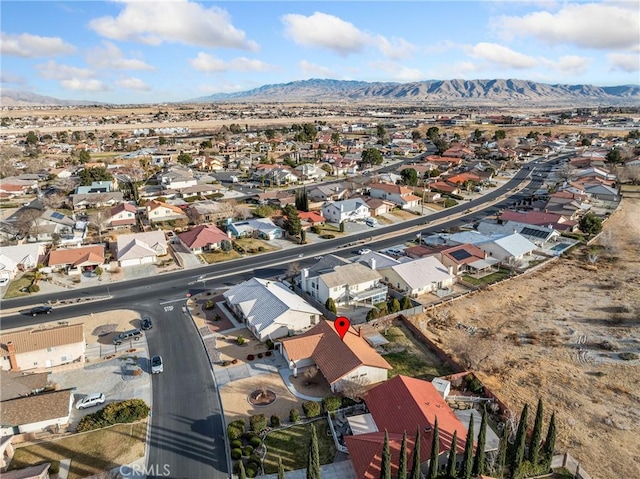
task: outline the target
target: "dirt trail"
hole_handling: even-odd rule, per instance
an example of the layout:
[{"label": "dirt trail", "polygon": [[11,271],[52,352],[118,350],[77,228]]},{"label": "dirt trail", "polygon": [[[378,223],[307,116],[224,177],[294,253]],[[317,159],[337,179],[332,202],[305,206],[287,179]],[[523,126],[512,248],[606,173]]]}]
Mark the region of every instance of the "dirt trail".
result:
[{"label": "dirt trail", "polygon": [[[542,397],[546,407],[546,423],[552,410],[556,411],[559,431],[557,451],[567,451],[580,461],[594,479],[640,478],[640,358],[640,339],[640,199],[624,199],[620,209],[606,222],[599,245],[581,248],[543,268],[446,306],[449,316],[438,311],[411,319],[469,368],[477,371],[484,382],[518,413],[525,402],[534,408],[538,397]],[[594,266],[589,260],[588,253],[598,256]]]}]

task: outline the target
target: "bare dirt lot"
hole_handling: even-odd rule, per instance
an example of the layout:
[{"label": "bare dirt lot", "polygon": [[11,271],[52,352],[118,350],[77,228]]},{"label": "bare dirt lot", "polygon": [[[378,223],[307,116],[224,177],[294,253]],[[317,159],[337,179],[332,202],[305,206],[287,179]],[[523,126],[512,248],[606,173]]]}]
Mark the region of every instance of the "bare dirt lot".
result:
[{"label": "bare dirt lot", "polygon": [[533,408],[539,396],[544,400],[547,421],[552,410],[557,412],[558,432],[557,451],[569,451],[595,479],[640,478],[640,306],[640,198],[625,198],[620,209],[605,223],[602,238],[593,246],[579,248],[537,271],[474,294],[440,309],[410,319],[465,366],[476,371],[483,382],[519,414],[525,401]]}]

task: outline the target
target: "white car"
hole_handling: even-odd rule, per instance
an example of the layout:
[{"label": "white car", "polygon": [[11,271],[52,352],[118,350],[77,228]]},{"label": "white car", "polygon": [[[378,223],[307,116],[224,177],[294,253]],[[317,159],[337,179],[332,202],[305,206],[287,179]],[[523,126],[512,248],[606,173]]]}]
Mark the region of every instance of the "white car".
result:
[{"label": "white car", "polygon": [[3,286],[9,283],[9,278],[5,277],[1,277],[0,280],[0,286]]},{"label": "white car", "polygon": [[359,255],[363,255],[366,254],[371,253],[371,250],[367,248],[361,248],[363,249],[359,249],[358,252]]},{"label": "white car", "polygon": [[76,408],[80,410],[102,404],[105,402],[105,395],[102,393],[96,393],[88,395],[76,402]]},{"label": "white car", "polygon": [[161,355],[157,355],[152,357],[150,362],[151,364],[151,373],[154,374],[158,374],[163,372],[163,361]]}]

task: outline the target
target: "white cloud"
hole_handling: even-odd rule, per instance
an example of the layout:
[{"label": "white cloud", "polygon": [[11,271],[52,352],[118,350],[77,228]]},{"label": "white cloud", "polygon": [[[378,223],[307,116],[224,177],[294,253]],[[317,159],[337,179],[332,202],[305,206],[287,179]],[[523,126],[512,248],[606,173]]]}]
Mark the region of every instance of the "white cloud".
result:
[{"label": "white cloud", "polygon": [[378,49],[388,58],[394,60],[398,60],[410,58],[416,50],[415,46],[404,39],[395,37],[389,40],[380,35],[376,37]]},{"label": "white cloud", "polygon": [[563,74],[576,76],[586,73],[591,63],[591,59],[575,55],[562,56],[557,62],[554,63],[553,68]]},{"label": "white cloud", "polygon": [[26,33],[20,34],[6,34],[2,31],[0,39],[0,52],[4,55],[18,56],[28,58],[45,57],[70,54],[75,52],[75,47],[67,43],[59,37],[45,37]]},{"label": "white cloud", "polygon": [[400,59],[409,57],[415,51],[415,47],[404,39],[395,37],[390,40],[380,35],[375,36],[361,30],[353,24],[338,17],[320,12],[316,12],[309,16],[297,14],[289,14],[282,16],[281,20],[285,26],[285,35],[299,45],[330,50],[342,56],[360,52],[370,46],[378,48],[382,54],[391,59]]},{"label": "white cloud", "polygon": [[65,88],[70,90],[79,91],[89,91],[94,92],[107,91],[108,89],[102,81],[95,79],[72,78],[70,79],[66,79],[61,81],[61,85]]},{"label": "white cloud", "polygon": [[637,72],[640,71],[640,57],[636,54],[623,54],[613,53],[606,56],[610,64],[610,71],[614,71],[619,70],[629,73]]},{"label": "white cloud", "polygon": [[236,48],[254,51],[259,48],[255,42],[247,40],[244,32],[234,27],[226,10],[216,7],[206,8],[202,5],[185,0],[178,0],[158,2],[144,2],[132,0],[123,0],[124,8],[117,17],[107,16],[93,19],[88,26],[104,37],[122,41],[135,41],[152,45],[161,45],[164,41],[211,48]]},{"label": "white cloud", "polygon": [[638,34],[638,26],[640,22],[640,12],[637,2],[606,2],[602,3],[568,3],[555,13],[544,11],[534,12],[521,17],[513,16],[502,16],[493,20],[492,27],[502,32],[507,38],[532,36],[546,43],[564,43],[586,48],[603,49],[617,49],[635,51],[640,51],[640,38]]},{"label": "white cloud", "polygon": [[527,69],[536,67],[539,63],[535,58],[519,53],[500,45],[493,43],[482,42],[473,46],[465,48],[466,53],[471,57],[483,60],[501,68],[510,69]]},{"label": "white cloud", "polygon": [[418,69],[404,66],[395,62],[372,62],[368,65],[374,70],[378,70],[384,72],[386,77],[391,79],[391,81],[406,82],[421,81],[425,79],[423,72]]},{"label": "white cloud", "polygon": [[96,47],[89,52],[86,58],[88,64],[96,68],[127,70],[152,70],[155,68],[142,60],[132,58],[127,59],[116,45],[110,42],[104,41],[102,47]]},{"label": "white cloud", "polygon": [[74,78],[90,78],[95,76],[95,72],[90,69],[74,67],[75,66],[63,65],[59,64],[52,60],[51,60],[44,64],[39,64],[35,66],[42,78],[49,79],[66,80]]},{"label": "white cloud", "polygon": [[0,74],[0,84],[6,84],[25,85],[26,81],[24,77],[10,73],[11,72],[2,71]]},{"label": "white cloud", "polygon": [[117,81],[116,85],[121,87],[127,89],[142,91],[150,91],[152,88],[141,80],[141,79],[130,77],[126,78],[123,78]]},{"label": "white cloud", "polygon": [[242,85],[233,83],[223,83],[217,83],[214,85],[205,84],[198,86],[198,90],[204,94],[209,95],[217,93],[231,93],[244,90],[251,89]]},{"label": "white cloud", "polygon": [[197,70],[205,72],[215,72],[238,71],[244,72],[261,71],[267,71],[273,69],[274,67],[262,61],[253,59],[249,59],[245,57],[238,57],[227,62],[204,52],[199,52],[196,58],[190,59],[189,63]]},{"label": "white cloud", "polygon": [[309,77],[324,78],[336,78],[336,73],[332,70],[323,66],[311,63],[305,60],[301,60],[298,64],[299,67],[305,76]]}]

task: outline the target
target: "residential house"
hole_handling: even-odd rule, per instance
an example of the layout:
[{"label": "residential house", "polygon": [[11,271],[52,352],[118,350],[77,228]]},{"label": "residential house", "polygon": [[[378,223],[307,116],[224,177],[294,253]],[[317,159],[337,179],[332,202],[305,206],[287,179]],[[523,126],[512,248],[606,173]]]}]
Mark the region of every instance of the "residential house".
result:
[{"label": "residential house", "polygon": [[585,187],[585,192],[595,198],[599,200],[615,202],[619,202],[621,198],[619,193],[617,189],[604,185],[594,185]]},{"label": "residential house", "polygon": [[457,185],[451,184],[445,181],[436,181],[428,183],[428,188],[444,194],[452,194],[457,195],[461,192]]},{"label": "residential house", "polygon": [[124,201],[124,195],[119,191],[108,191],[110,192],[94,193],[79,193],[68,196],[71,198],[71,205],[74,210],[80,210],[90,208],[100,208],[111,207],[115,205],[118,205]]},{"label": "residential house", "polygon": [[[449,248],[448,248],[440,252],[439,258],[442,264],[448,268],[451,267],[454,275],[458,276],[462,274],[474,270],[478,270],[472,265],[485,265],[484,261],[487,257],[486,253],[476,246],[471,244],[463,244]],[[499,260],[495,260],[496,264]]]},{"label": "residential house", "polygon": [[2,354],[1,366],[3,370],[21,371],[39,368],[49,368],[74,362],[84,362],[85,346],[85,339],[83,329],[83,324],[74,324],[72,325],[63,325],[50,328],[29,328],[0,334],[0,350]]},{"label": "residential house", "polygon": [[53,426],[63,426],[69,423],[73,404],[73,389],[64,389],[16,398],[0,402],[1,421],[0,432],[2,436],[33,432],[40,432]]},{"label": "residential house", "polygon": [[62,245],[81,244],[86,234],[86,223],[76,221],[64,214],[44,206],[40,200],[36,199],[18,210],[4,221],[1,228],[9,235],[16,235],[26,237],[29,242],[51,242],[57,238]]},{"label": "residential house", "polygon": [[307,292],[320,303],[325,304],[330,297],[336,305],[360,303],[372,305],[387,300],[387,287],[381,282],[382,276],[377,271],[360,263],[352,263],[334,267],[332,271],[321,274],[314,278],[308,278],[308,269],[303,269],[300,274],[300,286],[303,291]]},{"label": "residential house", "polygon": [[164,172],[157,174],[158,183],[165,190],[171,189],[175,190],[180,188],[184,188],[197,185],[197,179],[194,177],[191,169],[183,166],[173,165]]},{"label": "residential house", "polygon": [[325,224],[326,219],[319,213],[315,211],[303,212],[305,211],[298,211],[302,229],[308,229],[314,226],[319,226]]},{"label": "residential house", "polygon": [[64,272],[69,275],[79,275],[85,271],[92,271],[96,268],[102,266],[105,261],[103,245],[94,245],[67,249],[59,249],[51,250],[46,261],[47,266],[56,271]]},{"label": "residential house", "polygon": [[380,216],[388,213],[398,206],[393,202],[377,198],[363,198],[370,210],[370,216]]},{"label": "residential house", "polygon": [[27,373],[20,371],[8,371],[0,368],[0,401],[4,401],[21,397],[37,394],[45,390],[48,384],[48,378],[49,372],[33,373]]},{"label": "residential house", "polygon": [[258,181],[262,184],[274,185],[279,186],[298,182],[299,178],[294,172],[287,168],[282,167],[278,165],[258,165],[258,168],[253,172],[252,177],[253,181]]},{"label": "residential house", "polygon": [[364,386],[379,383],[387,379],[388,371],[392,369],[391,365],[352,327],[348,330],[343,339],[340,338],[333,321],[321,320],[315,327],[297,336],[280,340],[276,345],[296,377],[303,368],[315,365],[327,381],[334,393],[338,392],[354,383]]},{"label": "residential house", "polygon": [[308,197],[310,201],[340,201],[349,197],[349,190],[340,184],[323,184],[308,190]]},{"label": "residential house", "polygon": [[144,203],[149,221],[151,224],[155,223],[183,219],[187,219],[187,216],[181,208],[162,202],[155,200],[150,200]]},{"label": "residential house", "polygon": [[231,233],[231,236],[235,238],[250,237],[257,237],[269,240],[284,238],[285,234],[284,230],[276,225],[274,223],[270,218],[253,218],[248,220],[227,224],[227,231]]},{"label": "residential house", "polygon": [[227,188],[220,185],[212,184],[198,184],[198,185],[181,188],[177,188],[176,190],[182,198],[203,197],[207,197],[213,195],[223,196]]},{"label": "residential house", "polygon": [[538,247],[519,233],[515,233],[508,235],[475,244],[490,257],[498,260],[502,262],[517,261],[523,260],[528,256]]},{"label": "residential house", "polygon": [[342,158],[334,161],[332,165],[332,174],[336,176],[346,175],[351,174],[356,174],[358,171],[358,162],[354,159]]},{"label": "residential house", "polygon": [[272,340],[303,331],[316,324],[321,320],[321,313],[299,296],[294,293],[286,286],[280,282],[256,278],[252,278],[229,289],[223,294],[225,302],[234,313],[245,322],[249,330],[261,341]]},{"label": "residential house", "polygon": [[378,183],[370,185],[370,197],[389,201],[397,205],[402,209],[409,209],[418,207],[420,203],[420,197],[414,195],[411,189],[401,185],[395,184]]},{"label": "residential house", "polygon": [[[376,479],[380,477],[382,447],[386,431],[388,435],[391,455],[391,472],[393,477],[397,474],[403,433],[407,432],[407,457],[412,458],[415,447],[415,432],[417,427],[421,431],[420,461],[422,472],[426,472],[429,465],[430,453],[432,446],[434,425],[437,417],[439,431],[438,456],[438,471],[445,467],[454,432],[457,436],[456,451],[459,456],[464,453],[467,431],[466,425],[453,411],[431,382],[400,375],[370,389],[365,395],[364,399],[369,412],[365,414],[348,418],[353,434],[344,436],[350,459],[358,479]],[[497,436],[487,427],[486,451],[497,450]],[[480,429],[474,413],[474,439],[477,439]]]},{"label": "residential house", "polygon": [[514,221],[531,225],[546,226],[562,232],[563,231],[571,232],[575,230],[578,224],[578,221],[572,220],[562,215],[551,213],[530,211],[528,212],[524,212],[509,210],[505,210],[499,215],[498,222]]},{"label": "residential house", "polygon": [[18,264],[14,260],[3,253],[0,253],[0,278],[4,281],[9,281],[13,279],[18,270]]},{"label": "residential house", "polygon": [[50,479],[51,476],[48,469],[52,466],[50,462],[45,462],[38,465],[13,470],[3,473],[3,479]]},{"label": "residential house", "polygon": [[158,257],[166,255],[168,252],[167,240],[163,231],[150,231],[146,232],[124,235],[118,235],[116,239],[115,248],[115,256],[118,262],[119,266],[124,267],[155,263]]},{"label": "residential house", "polygon": [[447,289],[451,288],[455,281],[455,277],[453,273],[453,268],[444,266],[437,258],[430,256],[379,269],[384,281],[394,289],[404,294],[414,297],[441,289]]},{"label": "residential house", "polygon": [[318,181],[323,179],[328,173],[318,165],[313,164],[309,163],[303,163],[303,164],[296,166],[295,169],[298,173],[302,179],[309,180],[314,180]]},{"label": "residential house", "polygon": [[556,242],[560,236],[560,233],[551,227],[545,226],[532,225],[515,221],[509,221],[500,223],[486,220],[482,220],[478,225],[477,229],[481,234],[489,236],[497,236],[506,235],[517,232],[540,248],[544,248],[547,244]]},{"label": "residential house", "polygon": [[85,186],[76,186],[74,193],[77,194],[83,194],[106,193],[114,192],[117,188],[117,180],[115,179],[112,181],[92,181],[91,185]]},{"label": "residential house", "polygon": [[229,240],[228,235],[215,226],[209,225],[198,225],[187,232],[178,234],[179,241],[188,249],[193,253],[201,253],[207,251],[212,251],[221,248],[222,241]]},{"label": "residential house", "polygon": [[322,208],[322,214],[329,222],[340,223],[343,221],[354,221],[363,220],[370,217],[370,210],[365,201],[359,198],[345,200],[325,203]]},{"label": "residential house", "polygon": [[0,255],[0,276],[13,279],[17,271],[25,271],[36,267],[38,264],[43,262],[46,249],[44,243],[26,243],[17,245],[3,246]]},{"label": "residential house", "polygon": [[186,213],[192,223],[196,224],[207,223],[215,223],[217,224],[230,218],[233,214],[229,204],[211,200],[205,200],[203,201],[193,202],[186,208]]},{"label": "residential house", "polygon": [[136,216],[137,212],[137,208],[133,205],[129,203],[121,203],[110,210],[106,223],[108,224],[110,228],[117,228],[133,226],[137,225],[137,220]]}]

